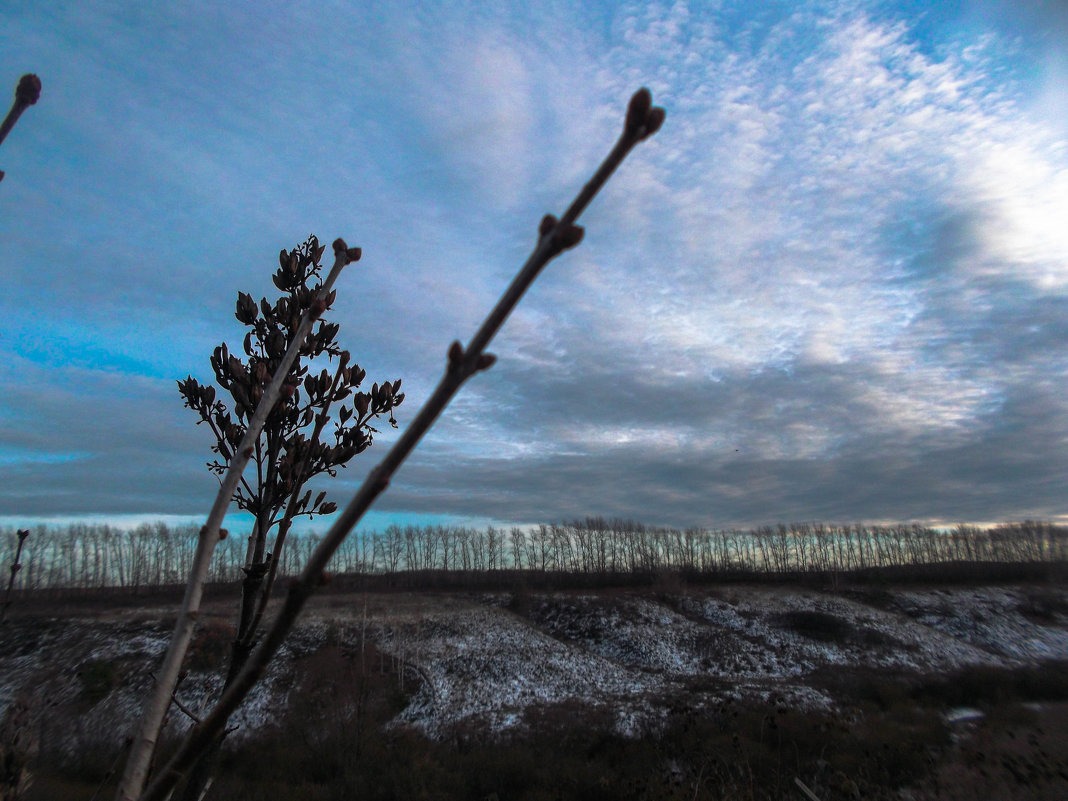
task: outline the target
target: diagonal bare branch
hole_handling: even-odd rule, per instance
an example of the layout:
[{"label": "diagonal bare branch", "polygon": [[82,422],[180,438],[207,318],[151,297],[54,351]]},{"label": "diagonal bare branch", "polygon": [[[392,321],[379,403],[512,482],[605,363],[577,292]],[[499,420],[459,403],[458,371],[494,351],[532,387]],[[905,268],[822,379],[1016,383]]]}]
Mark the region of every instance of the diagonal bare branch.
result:
[{"label": "diagonal bare branch", "polygon": [[[30,73],[22,76],[17,85],[13,104],[8,113],[0,124],[0,143],[3,142],[25,110],[38,102],[43,84],[37,75]],[[0,180],[4,178],[4,173],[0,170]]]},{"label": "diagonal bare branch", "polygon": [[466,380],[476,373],[491,367],[496,358],[484,350],[546,264],[563,251],[580,243],[584,231],[573,223],[636,144],[655,133],[664,121],[664,109],[651,106],[651,94],[643,87],[630,100],[622,136],[559,221],[550,214],[542,220],[535,249],[465,349],[457,340],[448,348],[446,374],[400,438],[367,477],[313,553],[300,576],[292,581],[284,604],[256,650],[213,709],[197,726],[193,727],[173,758],[161,769],[144,793],[143,801],[163,801],[204,749],[210,746],[233,713],[260,678],[285,639],[310,595],[329,579],[324,571],[331,557],[377,497],[387,488],[393,475],[422,438]]}]

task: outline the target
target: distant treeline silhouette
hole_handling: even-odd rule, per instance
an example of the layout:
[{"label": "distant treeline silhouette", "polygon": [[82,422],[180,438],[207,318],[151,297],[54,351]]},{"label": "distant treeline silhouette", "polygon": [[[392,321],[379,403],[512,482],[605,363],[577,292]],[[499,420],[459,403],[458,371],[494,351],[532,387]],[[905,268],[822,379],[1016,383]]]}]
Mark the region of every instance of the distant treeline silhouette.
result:
[{"label": "distant treeline silhouette", "polygon": [[[449,575],[448,586],[462,586],[467,575],[472,586],[483,586],[491,574],[587,576],[593,581],[566,582],[600,584],[598,577],[648,576],[668,572],[690,577],[835,575],[896,568],[918,568],[909,572],[925,576],[924,566],[1020,564],[1050,564],[1068,561],[1068,527],[1033,521],[1002,524],[988,528],[960,525],[948,530],[914,524],[880,525],[783,524],[748,530],[716,530],[651,527],[633,521],[589,518],[576,522],[530,527],[390,526],[381,531],[354,532],[336,553],[330,567],[336,573],[405,578],[404,584],[435,585],[434,574]],[[183,584],[196,546],[197,526],[172,527],[160,522],[128,529],[94,523],[32,528],[23,550],[14,590],[123,588],[134,592]],[[218,545],[208,582],[225,583],[241,580],[247,556],[247,538],[232,535]],[[321,539],[314,533],[289,538],[279,564],[280,575],[295,575]],[[0,566],[14,563],[18,538],[15,528],[0,529]]]}]

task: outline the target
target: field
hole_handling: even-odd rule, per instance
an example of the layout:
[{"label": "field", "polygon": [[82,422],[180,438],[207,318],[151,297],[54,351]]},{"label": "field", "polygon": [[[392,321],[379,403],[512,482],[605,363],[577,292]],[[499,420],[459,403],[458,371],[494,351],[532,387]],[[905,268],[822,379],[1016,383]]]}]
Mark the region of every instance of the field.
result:
[{"label": "field", "polygon": [[[1065,798],[1068,790],[1068,594],[1061,583],[967,584],[843,584],[837,587],[753,584],[688,586],[675,576],[649,586],[556,591],[519,584],[506,591],[337,592],[319,598],[235,723],[224,772],[212,794],[222,798],[806,798],[798,780],[819,798]],[[0,699],[26,698],[34,712],[38,743],[30,798],[88,798],[108,783],[174,617],[169,604],[42,602],[15,606],[0,636]],[[220,597],[207,603],[177,699],[194,716],[217,690],[232,631],[233,599]],[[174,708],[168,729],[172,738],[191,723],[188,714]]]}]

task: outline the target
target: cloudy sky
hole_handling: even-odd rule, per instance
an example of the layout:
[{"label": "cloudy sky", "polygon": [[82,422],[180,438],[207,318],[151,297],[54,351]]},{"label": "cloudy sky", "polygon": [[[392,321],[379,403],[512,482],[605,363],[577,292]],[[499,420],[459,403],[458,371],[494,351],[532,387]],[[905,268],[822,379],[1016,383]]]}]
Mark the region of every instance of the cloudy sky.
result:
[{"label": "cloudy sky", "polygon": [[[448,342],[467,339],[533,247],[541,215],[561,212],[614,142],[628,97],[643,84],[669,113],[662,131],[637,148],[583,218],[585,241],[550,264],[492,346],[500,362],[468,384],[380,499],[370,522],[451,520],[533,524],[596,514],[678,526],[744,526],[787,521],[985,521],[1068,518],[1068,8],[1058,0],[948,2],[496,3],[69,3],[12,0],[0,10],[0,80],[11,89],[25,71],[40,75],[44,92],[0,148],[0,316],[0,521],[205,517],[217,484],[204,467],[211,438],[178,399],[176,378],[211,379],[208,354],[222,340],[238,345],[244,330],[232,315],[238,290],[272,297],[277,254],[314,234],[363,247],[364,258],[344,273],[332,318],[370,381],[403,378],[407,399],[397,414],[402,429],[440,377]],[[330,486],[342,502],[396,434],[386,433]]]}]

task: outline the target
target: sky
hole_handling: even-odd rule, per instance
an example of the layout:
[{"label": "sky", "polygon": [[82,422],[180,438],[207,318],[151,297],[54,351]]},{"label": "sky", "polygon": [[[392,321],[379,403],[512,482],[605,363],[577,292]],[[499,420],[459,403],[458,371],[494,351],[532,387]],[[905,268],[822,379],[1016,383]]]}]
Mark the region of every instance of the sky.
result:
[{"label": "sky", "polygon": [[[376,503],[366,522],[536,524],[597,515],[671,526],[744,527],[785,522],[993,522],[1030,518],[1068,520],[1068,4],[1055,0],[857,2],[142,3],[9,0],[0,9],[0,84],[36,72],[43,92],[0,148],[0,361],[0,522],[204,520],[218,485],[205,468],[212,436],[180,402],[177,379],[211,380],[210,350],[244,335],[233,313],[238,291],[273,298],[277,253],[313,235],[362,247],[364,258],[344,271],[330,319],[341,324],[339,339],[374,382],[402,378],[406,399],[396,416],[402,430],[442,376],[449,342],[468,339],[532,249],[543,214],[561,213],[618,137],[627,100],[642,85],[668,113],[662,130],[635,150],[584,215],[585,241],[548,265],[490,348],[500,360],[465,386]],[[397,435],[386,426],[371,447],[323,489],[342,504]]]}]

